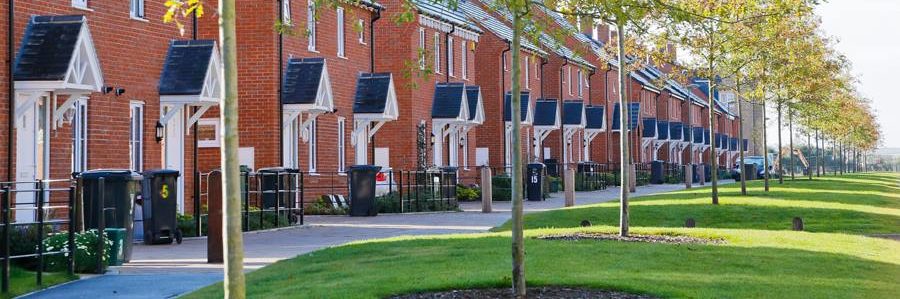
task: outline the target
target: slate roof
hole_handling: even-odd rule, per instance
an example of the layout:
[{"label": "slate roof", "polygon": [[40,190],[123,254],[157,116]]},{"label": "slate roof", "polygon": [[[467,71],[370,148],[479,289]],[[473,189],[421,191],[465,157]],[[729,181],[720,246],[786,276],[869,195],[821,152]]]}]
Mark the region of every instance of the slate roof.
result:
[{"label": "slate roof", "polygon": [[656,138],[657,132],[657,122],[655,118],[644,118],[643,120],[643,124],[642,137],[647,138]]},{"label": "slate roof", "polygon": [[462,27],[466,29],[479,33],[483,31],[469,20],[459,7],[452,9],[448,0],[410,0],[409,2],[415,5],[419,12],[420,13],[447,23]]},{"label": "slate roof", "polygon": [[640,74],[639,71],[635,71],[630,73],[630,76],[641,84],[643,87],[648,88],[652,90],[657,91],[659,90],[659,88],[652,84],[648,78],[644,77],[644,75]]},{"label": "slate roof", "polygon": [[567,100],[563,102],[563,125],[571,125],[582,126],[587,124],[581,122],[585,120],[584,113],[584,102],[579,100]]},{"label": "slate roof", "polygon": [[[530,96],[529,92],[522,91],[520,95],[520,121],[526,121],[527,117],[528,109],[530,104],[529,102]],[[510,109],[511,105],[511,93],[507,92],[505,96],[503,118],[505,122],[512,122]]]},{"label": "slate roof", "polygon": [[282,84],[282,95],[281,100],[282,104],[315,104],[321,79],[325,68],[325,58],[292,58],[288,60]]},{"label": "slate roof", "polygon": [[468,107],[468,113],[469,111],[468,120],[470,121],[474,120],[477,116],[478,112],[478,100],[480,97],[480,93],[481,91],[479,86],[471,85],[465,87]]},{"label": "slate roof", "polygon": [[683,124],[680,122],[670,122],[669,126],[670,128],[670,134],[669,132],[670,138],[668,139],[675,140],[681,140],[683,135]]},{"label": "slate roof", "polygon": [[605,111],[605,106],[590,106],[590,105],[585,108],[586,123],[586,129],[592,129],[594,130],[605,129],[604,123],[606,118]]},{"label": "slate roof", "polygon": [[[459,7],[468,17],[476,22],[501,39],[511,43],[513,36],[513,30],[501,21],[495,18],[479,6],[472,1],[459,1]],[[547,53],[534,44],[527,38],[521,38],[521,46],[529,51],[537,53],[546,57]]]},{"label": "slate roof", "polygon": [[658,139],[661,140],[668,140],[669,138],[669,122],[667,121],[658,121],[657,124]]},{"label": "slate roof", "polygon": [[464,97],[466,92],[464,83],[451,82],[453,83],[436,83],[432,106],[432,119],[455,119],[459,117],[461,112]]},{"label": "slate roof", "polygon": [[353,113],[384,113],[387,102],[387,98],[390,85],[391,77],[391,73],[361,73],[358,77],[353,109]]},{"label": "slate roof", "polygon": [[558,104],[556,99],[540,99],[536,101],[535,110],[535,114],[533,122],[534,126],[556,126],[557,117],[558,115],[557,110]]},{"label": "slate roof", "polygon": [[159,82],[159,95],[200,95],[203,89],[211,57],[215,48],[215,40],[180,40],[178,41],[172,41],[168,50]]},{"label": "slate roof", "polygon": [[15,59],[14,76],[15,81],[60,81],[64,79],[72,59],[80,31],[85,22],[85,17],[80,15],[71,15],[67,16],[33,16],[27,26],[19,49]]},{"label": "slate roof", "polygon": [[[629,104],[629,110],[628,108],[629,116],[629,130],[637,129],[638,124],[640,109],[640,102],[634,102]],[[613,114],[612,130],[620,130],[620,107],[619,103],[615,103],[614,107]]]},{"label": "slate roof", "polygon": [[600,56],[604,55],[602,49],[598,47],[594,47],[593,39],[589,37],[582,33],[574,26],[561,14],[557,12],[551,10],[544,6],[538,5],[536,6],[543,10],[543,12],[549,16],[560,26],[565,30],[572,32],[573,37],[581,43],[584,44],[590,45],[592,50],[594,54]]}]

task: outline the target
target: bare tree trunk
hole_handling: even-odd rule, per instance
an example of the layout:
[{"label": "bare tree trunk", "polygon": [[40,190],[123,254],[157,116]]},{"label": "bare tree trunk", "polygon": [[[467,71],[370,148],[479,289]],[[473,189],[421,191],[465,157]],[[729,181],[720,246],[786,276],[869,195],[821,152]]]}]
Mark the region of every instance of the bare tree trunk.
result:
[{"label": "bare tree trunk", "polygon": [[743,142],[743,127],[744,119],[742,113],[742,107],[740,93],[740,77],[738,76],[736,80],[736,83],[738,107],[739,129],[738,144],[740,162],[739,164],[741,191],[741,195],[747,195],[746,180],[747,176],[745,172],[745,156],[744,152],[745,150]]},{"label": "bare tree trunk", "polygon": [[[709,135],[711,146],[709,154],[711,182],[712,187],[711,190],[712,204],[716,205],[719,203],[718,192],[718,169],[717,165],[718,161],[717,148],[716,141],[719,141],[715,138],[716,130],[715,105],[714,89],[716,88],[715,77],[711,76],[709,80],[708,100],[709,110],[708,120],[710,131]],[[710,73],[713,74],[713,69],[712,62],[710,62],[709,69]]]},{"label": "bare tree trunk", "polygon": [[224,88],[225,96],[221,108],[222,112],[223,144],[221,155],[223,170],[224,215],[226,228],[223,232],[226,245],[224,249],[225,260],[224,287],[225,298],[245,298],[245,279],[243,269],[243,260],[244,256],[241,221],[241,211],[240,178],[238,152],[239,141],[238,130],[238,114],[237,57],[235,22],[235,0],[219,0],[219,17],[220,35],[224,68]]},{"label": "bare tree trunk", "polygon": [[622,236],[627,236],[629,232],[629,224],[628,203],[630,180],[630,171],[629,140],[628,136],[629,126],[628,114],[629,107],[625,91],[625,68],[623,56],[625,58],[624,41],[624,21],[617,19],[617,44],[618,60],[619,64],[618,81],[620,112],[620,187],[620,221],[619,234]]},{"label": "bare tree trunk", "polygon": [[511,48],[512,56],[511,87],[512,91],[511,102],[512,137],[511,142],[512,175],[511,182],[512,186],[511,195],[513,203],[512,214],[512,257],[513,261],[512,270],[512,284],[515,298],[524,299],[526,295],[525,264],[524,236],[523,202],[522,190],[523,178],[521,150],[521,120],[520,109],[521,105],[520,72],[520,53],[521,33],[523,28],[520,11],[513,10],[513,24],[514,30]]}]

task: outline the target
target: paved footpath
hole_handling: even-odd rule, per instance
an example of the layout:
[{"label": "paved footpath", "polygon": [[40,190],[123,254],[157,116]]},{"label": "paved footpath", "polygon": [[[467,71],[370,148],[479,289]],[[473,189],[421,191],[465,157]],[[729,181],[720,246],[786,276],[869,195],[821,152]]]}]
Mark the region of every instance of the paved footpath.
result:
[{"label": "paved footpath", "polygon": [[[507,221],[510,216],[511,206],[510,202],[494,202],[492,213],[481,213],[481,202],[461,203],[462,212],[402,214],[385,214],[374,217],[318,216],[306,216],[304,226],[271,231],[244,233],[245,269],[251,271],[275,262],[323,248],[340,245],[352,241],[410,235],[442,234],[484,232]],[[206,264],[206,238],[201,238],[186,239],[181,245],[135,246],[131,262],[121,267],[113,267],[109,274],[83,279],[29,295],[23,298],[169,298],[178,296],[222,280],[222,264]],[[610,201],[618,198],[619,189],[614,187],[603,191],[576,192],[576,203],[580,205]],[[553,194],[547,201],[525,203],[526,213],[563,207],[562,192]],[[639,187],[634,195],[647,195],[683,189],[683,185],[652,185]]]}]

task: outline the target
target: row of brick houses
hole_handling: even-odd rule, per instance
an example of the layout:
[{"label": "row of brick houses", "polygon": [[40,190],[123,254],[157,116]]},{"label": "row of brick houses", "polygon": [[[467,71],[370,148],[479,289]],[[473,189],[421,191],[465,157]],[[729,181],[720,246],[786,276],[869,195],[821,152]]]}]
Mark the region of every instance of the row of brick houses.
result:
[{"label": "row of brick houses", "polygon": [[[612,35],[609,26],[587,22],[578,29],[559,14],[541,9],[536,15],[574,33],[559,41],[549,36],[523,42],[521,61],[511,61],[510,45],[512,37],[508,15],[490,8],[491,1],[462,0],[456,10],[428,0],[366,0],[334,7],[315,7],[315,1],[289,0],[265,1],[237,1],[240,160],[251,169],[287,166],[309,174],[310,184],[327,174],[340,175],[351,165],[373,164],[397,170],[454,166],[460,174],[474,173],[476,166],[510,166],[511,109],[522,110],[522,151],[528,162],[554,159],[565,166],[581,162],[618,163],[619,129],[615,61],[600,49]],[[13,42],[2,55],[10,67],[0,71],[4,93],[11,100],[0,104],[0,165],[5,181],[19,182],[63,178],[90,169],[145,169],[166,168],[179,170],[179,210],[185,213],[193,212],[195,173],[220,168],[218,103],[222,100],[217,19],[209,16],[185,23],[185,34],[161,20],[166,8],[160,3],[138,0],[48,0],[44,1],[11,1],[15,7],[0,6],[0,12],[13,20],[3,27]],[[632,119],[628,129],[634,162],[708,163],[706,152],[719,145],[719,164],[734,165],[739,120],[724,104],[716,106],[718,139],[706,141],[699,133],[708,131],[706,90],[702,81],[654,86],[667,68],[663,66],[631,72],[627,83]],[[522,107],[510,107],[510,65],[519,63],[522,70]],[[412,22],[395,21],[407,3],[416,11]],[[24,194],[14,199],[21,204],[35,201]],[[16,217],[29,217],[26,211]]]}]

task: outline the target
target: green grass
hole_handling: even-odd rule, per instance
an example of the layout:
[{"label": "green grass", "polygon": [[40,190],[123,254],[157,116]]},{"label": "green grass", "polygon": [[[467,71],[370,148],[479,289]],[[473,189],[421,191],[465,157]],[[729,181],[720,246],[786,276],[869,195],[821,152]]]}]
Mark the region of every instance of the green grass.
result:
[{"label": "green grass", "polygon": [[35,291],[39,289],[66,282],[78,278],[64,273],[56,273],[52,272],[43,274],[43,284],[40,288],[36,284],[36,275],[34,272],[26,271],[16,267],[11,267],[10,276],[10,292],[5,294],[0,293],[0,298],[4,299],[11,298],[31,292]]},{"label": "green grass", "polygon": [[[806,231],[863,234],[900,233],[900,191],[897,174],[859,174],[840,177],[824,177],[809,181],[799,179],[795,181],[785,180],[784,186],[772,181],[770,192],[764,193],[761,180],[748,184],[749,196],[741,196],[739,183],[720,186],[720,203],[717,207],[711,204],[708,187],[635,198],[630,203],[630,222],[632,226],[681,227],[687,218],[695,218],[698,227],[717,228],[743,228],[773,230],[790,230],[793,216],[803,218]],[[597,225],[617,225],[619,220],[619,202],[615,201],[604,203],[530,214],[525,217],[526,228],[577,227],[582,220],[588,220]],[[494,229],[500,231],[510,230],[510,222]]]},{"label": "green grass", "polygon": [[[900,229],[900,191],[897,174],[862,174],[803,181],[785,181],[784,186],[773,183],[771,192],[764,193],[758,181],[750,185],[751,196],[739,196],[739,184],[723,186],[720,206],[709,204],[708,189],[701,188],[633,199],[631,210],[632,233],[680,235],[724,239],[727,243],[716,245],[677,245],[587,240],[577,241],[538,240],[534,236],[582,231],[615,233],[618,220],[618,203],[609,203],[530,214],[526,216],[526,271],[529,286],[577,286],[649,294],[662,297],[733,298],[785,297],[794,298],[891,298],[900,293],[900,242],[858,235],[876,233],[898,233]],[[360,242],[322,250],[281,261],[247,274],[247,292],[250,297],[270,298],[291,297],[324,298],[380,298],[397,294],[458,289],[505,287],[510,285],[510,241],[506,224],[493,233],[395,238]],[[219,298],[223,296],[222,285],[217,283],[191,294],[187,298]],[[791,217],[803,216],[807,232],[790,231]],[[699,228],[681,228],[686,217],[696,218]],[[583,219],[591,220],[596,226],[588,228],[576,228]]]},{"label": "green grass", "polygon": [[[530,286],[561,285],[620,290],[666,297],[743,298],[753,297],[856,298],[888,298],[900,293],[900,242],[853,235],[781,231],[663,228],[634,228],[634,233],[683,234],[701,237],[725,238],[726,245],[675,245],[584,240],[580,241],[554,241],[527,238],[527,278]],[[291,297],[324,298],[381,298],[394,294],[467,288],[509,287],[510,241],[505,233],[494,233],[379,240],[326,249],[279,262],[249,274],[247,278],[248,294],[252,297],[268,298]],[[222,298],[222,284],[217,284],[191,294],[187,298]],[[528,230],[529,237],[542,234],[571,232],[577,229]],[[615,232],[615,227],[593,227],[591,231]]]}]

